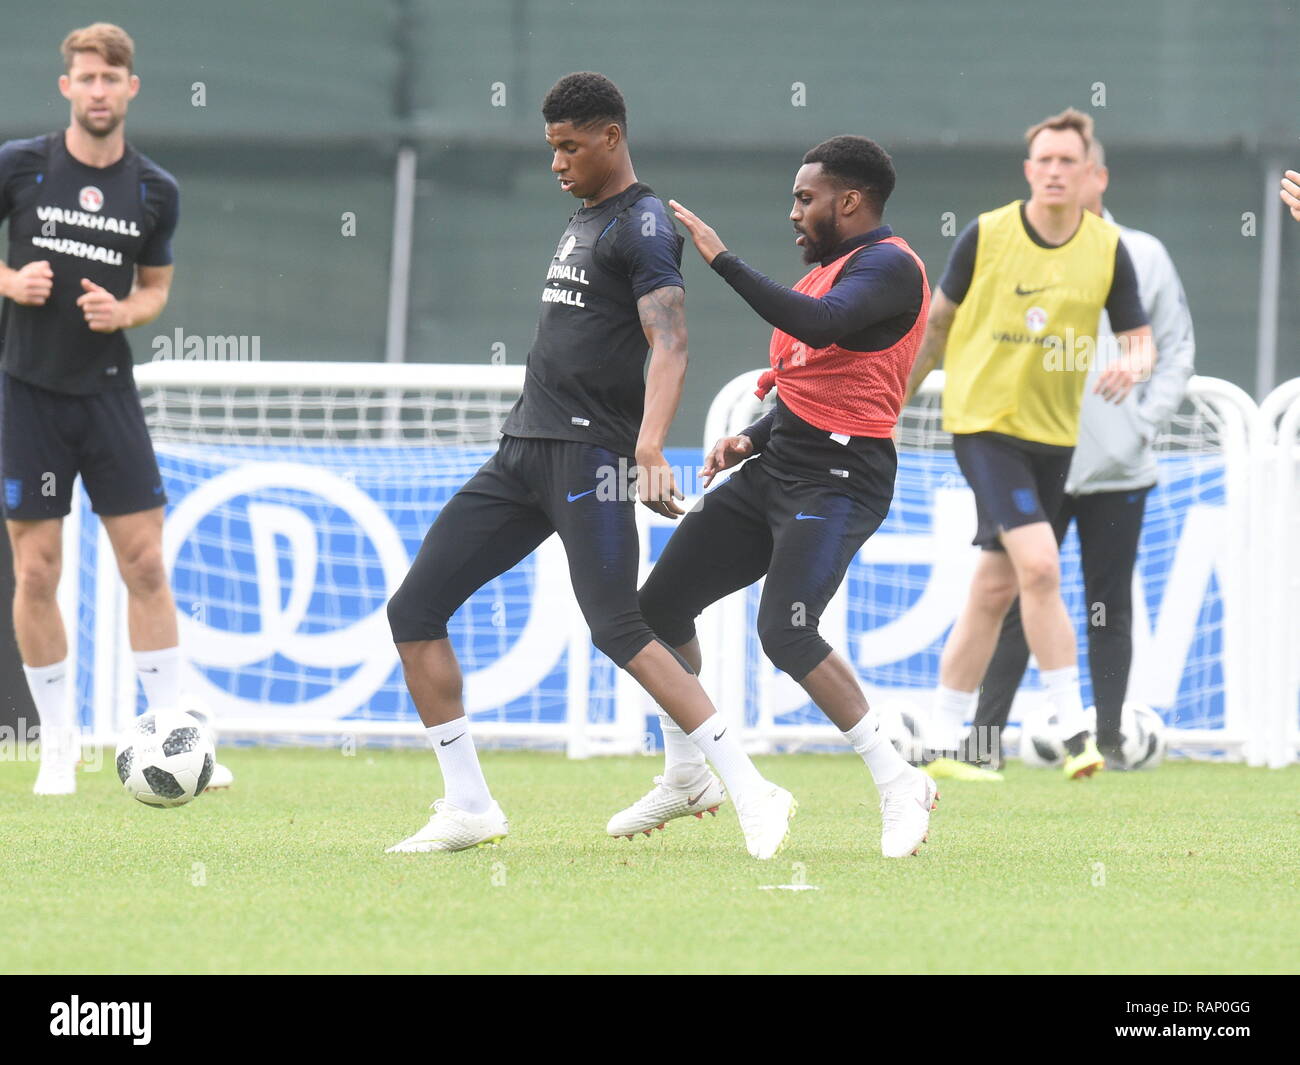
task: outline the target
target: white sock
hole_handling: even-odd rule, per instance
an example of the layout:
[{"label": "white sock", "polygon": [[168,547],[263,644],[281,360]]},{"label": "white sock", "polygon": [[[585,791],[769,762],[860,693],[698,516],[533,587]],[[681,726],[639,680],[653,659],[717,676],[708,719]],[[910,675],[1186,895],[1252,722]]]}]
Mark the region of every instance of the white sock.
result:
[{"label": "white sock", "polygon": [[742,749],[735,733],[716,713],[688,736],[717,771],[734,802],[746,792],[763,788],[768,784]]},{"label": "white sock", "polygon": [[134,651],[134,657],[138,675],[144,689],[148,709],[178,708],[180,693],[180,662],[179,647],[150,651]]},{"label": "white sock", "polygon": [[978,702],[978,691],[964,692],[939,685],[936,691],[930,725],[931,730],[927,739],[934,749],[946,752],[956,751],[960,748],[966,735],[966,721],[973,715]]},{"label": "white sock", "polygon": [[894,746],[881,731],[878,715],[869,711],[856,726],[843,733],[856,752],[863,758],[878,789],[882,790],[890,783],[905,773],[910,767]]},{"label": "white sock", "polygon": [[1040,670],[1040,676],[1045,692],[1045,699],[1057,716],[1062,741],[1087,730],[1087,721],[1081,697],[1078,669],[1077,664],[1054,670]]},{"label": "white sock", "polygon": [[444,780],[444,797],[453,805],[469,813],[482,814],[490,807],[492,800],[478,760],[467,717],[463,716],[446,723],[426,728],[426,733],[436,753]]},{"label": "white sock", "polygon": [[48,666],[38,667],[23,666],[33,701],[37,712],[42,734],[64,732],[76,727],[76,723],[67,702],[68,680],[68,667],[66,659]]},{"label": "white sock", "polygon": [[688,789],[701,781],[707,770],[706,760],[701,750],[683,730],[666,714],[660,711],[659,716],[664,740],[665,754],[664,782],[671,787]]}]

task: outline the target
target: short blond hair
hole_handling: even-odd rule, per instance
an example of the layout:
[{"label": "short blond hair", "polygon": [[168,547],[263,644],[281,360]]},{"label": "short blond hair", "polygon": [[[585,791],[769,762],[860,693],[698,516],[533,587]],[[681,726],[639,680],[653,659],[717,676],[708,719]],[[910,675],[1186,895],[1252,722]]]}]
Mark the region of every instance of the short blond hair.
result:
[{"label": "short blond hair", "polygon": [[1044,119],[1028,128],[1025,133],[1027,151],[1031,151],[1033,142],[1037,135],[1045,130],[1075,130],[1083,140],[1085,158],[1089,153],[1092,145],[1094,122],[1090,115],[1071,107],[1058,114]]},{"label": "short blond hair", "polygon": [[133,74],[134,41],[119,25],[103,22],[98,22],[88,26],[74,30],[62,41],[61,50],[65,65],[65,72],[70,72],[77,52],[95,52],[110,66],[123,67]]}]

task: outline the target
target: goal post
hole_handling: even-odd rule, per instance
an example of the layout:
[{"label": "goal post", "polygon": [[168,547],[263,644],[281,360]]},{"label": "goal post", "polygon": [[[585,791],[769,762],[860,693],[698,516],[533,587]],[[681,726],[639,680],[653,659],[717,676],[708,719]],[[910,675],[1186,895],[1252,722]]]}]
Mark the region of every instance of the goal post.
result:
[{"label": "goal post", "polygon": [[[1231,757],[1263,765],[1277,758],[1278,734],[1263,709],[1264,662],[1259,638],[1261,530],[1254,518],[1258,487],[1255,460],[1261,433],[1258,407],[1239,387],[1216,378],[1192,377],[1185,401],[1156,444],[1161,480],[1149,497],[1134,583],[1134,660],[1129,693],[1162,713],[1172,747],[1191,755]],[[852,664],[872,705],[889,706],[926,719],[945,637],[966,596],[978,551],[970,544],[975,524],[974,501],[951,453],[951,437],[941,428],[942,371],[929,375],[898,423],[899,467],[893,506],[883,527],[863,546],[821,621],[822,634]],[[760,586],[736,593],[720,608],[708,635],[716,644],[715,681],[723,691],[746,691],[744,725],[752,749],[777,750],[843,742],[797,684],[766,662],[754,631]],[[752,422],[764,407],[754,394],[757,368],[723,385],[707,417],[704,447]],[[1078,541],[1073,531],[1062,548],[1063,596],[1077,627],[1085,702],[1091,702]],[[1008,736],[1042,697],[1032,665],[1014,705]],[[712,651],[701,635],[707,664]]]}]

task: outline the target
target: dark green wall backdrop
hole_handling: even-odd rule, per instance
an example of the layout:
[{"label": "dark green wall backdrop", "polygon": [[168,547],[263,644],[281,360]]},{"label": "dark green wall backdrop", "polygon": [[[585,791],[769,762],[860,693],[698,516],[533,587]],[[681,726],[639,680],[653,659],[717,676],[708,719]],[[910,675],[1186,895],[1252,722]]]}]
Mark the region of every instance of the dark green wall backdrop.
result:
[{"label": "dark green wall backdrop", "polygon": [[[1262,217],[1271,160],[1300,164],[1300,19],[1295,2],[1200,0],[1041,2],[1027,8],[987,0],[795,5],[775,0],[641,3],[581,0],[370,0],[231,0],[217,7],[144,1],[91,3],[50,0],[6,17],[0,44],[0,138],[27,136],[66,124],[66,103],[57,95],[58,44],[68,29],[101,18],[118,21],[136,37],[143,88],[129,115],[130,139],[182,181],[176,285],[165,317],[132,336],[138,360],[149,358],[154,335],[256,334],[263,359],[373,360],[383,358],[396,148],[405,139],[420,151],[408,352],[413,361],[487,361],[499,342],[511,362],[523,361],[533,332],[544,270],[573,204],[552,182],[538,105],[549,84],[571,69],[601,69],[624,88],[638,176],[701,212],[741,255],[776,278],[792,282],[802,271],[786,217],[791,179],[804,149],[838,131],[878,138],[894,155],[900,181],[886,218],[919,250],[937,281],[953,240],[943,227],[1023,194],[1021,131],[1031,122],[1070,103],[1091,110],[1109,147],[1114,215],[1165,240],[1184,278],[1199,338],[1198,368],[1254,390],[1261,240],[1243,233],[1243,214]],[[673,443],[696,443],[708,400],[721,382],[764,359],[769,330],[688,249],[685,266],[694,368]],[[1284,226],[1279,379],[1300,374],[1300,225]],[[355,217],[356,235],[343,235],[344,216]]]}]

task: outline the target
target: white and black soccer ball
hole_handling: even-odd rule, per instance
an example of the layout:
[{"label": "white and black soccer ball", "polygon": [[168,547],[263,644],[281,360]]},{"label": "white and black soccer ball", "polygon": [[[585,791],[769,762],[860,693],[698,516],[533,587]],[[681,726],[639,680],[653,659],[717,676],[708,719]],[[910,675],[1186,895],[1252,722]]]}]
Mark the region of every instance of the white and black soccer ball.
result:
[{"label": "white and black soccer ball", "polygon": [[[1060,766],[1064,761],[1066,753],[1058,717],[1045,701],[1024,715],[1021,725],[1019,756],[1025,765],[1035,768],[1050,768]],[[1085,727],[1091,732],[1095,732],[1095,706],[1088,706],[1085,711]]]},{"label": "white and black soccer ball", "polygon": [[915,766],[923,760],[925,748],[924,719],[919,707],[910,700],[903,698],[883,700],[872,708],[873,712],[879,713],[881,730],[904,759]]},{"label": "white and black soccer ball", "polygon": [[1122,741],[1121,748],[1127,768],[1132,770],[1154,768],[1162,762],[1167,746],[1164,722],[1160,714],[1147,705],[1134,701],[1126,701],[1122,706],[1120,728]]},{"label": "white and black soccer ball", "polygon": [[1026,713],[1021,723],[1019,747],[1019,757],[1026,766],[1037,768],[1049,768],[1061,765],[1066,754],[1057,716],[1045,704]]},{"label": "white and black soccer ball", "polygon": [[159,709],[139,716],[118,740],[116,762],[118,775],[128,794],[144,804],[156,807],[172,807],[186,804],[203,792],[211,778],[215,762],[215,751],[209,734],[194,718],[179,709]]}]

